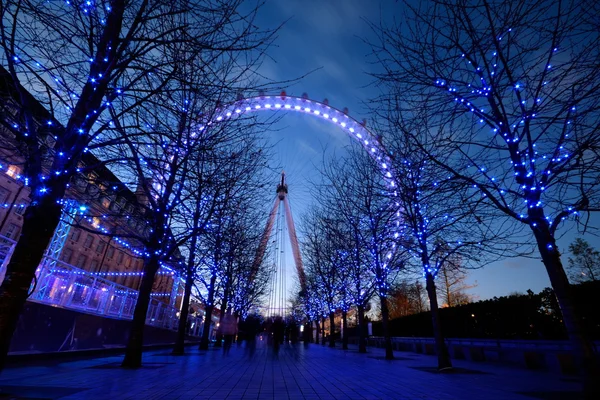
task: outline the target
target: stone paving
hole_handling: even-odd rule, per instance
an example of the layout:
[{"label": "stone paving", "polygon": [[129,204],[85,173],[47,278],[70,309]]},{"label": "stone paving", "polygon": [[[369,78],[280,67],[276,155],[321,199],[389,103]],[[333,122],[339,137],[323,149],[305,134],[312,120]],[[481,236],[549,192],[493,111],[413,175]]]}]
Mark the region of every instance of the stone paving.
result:
[{"label": "stone paving", "polygon": [[302,345],[284,345],[277,354],[260,340],[255,351],[235,345],[226,356],[220,348],[200,352],[194,347],[188,347],[186,356],[171,356],[168,350],[155,350],[144,354],[144,368],[129,371],[119,367],[122,355],[76,361],[60,361],[8,367],[0,376],[0,399],[177,399],[181,400],[202,399],[416,399],[464,400],[477,399],[494,400],[507,399],[536,400],[579,399],[579,379],[499,365],[455,360],[456,372],[449,374],[435,373],[436,357],[396,351],[397,360],[385,361],[381,349],[369,349],[369,354],[360,354],[354,349],[345,351],[312,344],[306,348]]}]

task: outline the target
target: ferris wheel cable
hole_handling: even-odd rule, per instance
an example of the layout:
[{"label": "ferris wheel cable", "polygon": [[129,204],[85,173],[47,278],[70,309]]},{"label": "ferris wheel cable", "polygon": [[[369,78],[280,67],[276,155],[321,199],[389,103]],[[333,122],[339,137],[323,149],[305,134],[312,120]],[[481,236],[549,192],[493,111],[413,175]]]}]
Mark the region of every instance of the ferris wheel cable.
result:
[{"label": "ferris wheel cable", "polygon": [[280,200],[277,203],[277,211],[275,219],[275,229],[273,233],[273,238],[272,242],[276,245],[273,252],[273,261],[271,273],[271,295],[269,301],[269,311],[271,311],[267,313],[271,316],[275,316],[275,309],[277,305],[278,299],[277,287],[278,288],[277,282],[279,278],[278,274],[279,258],[279,251],[280,247],[279,238],[279,233],[281,229],[281,220],[280,216],[282,212],[280,205]]},{"label": "ferris wheel cable", "polygon": [[277,239],[279,251],[278,252],[278,287],[277,300],[276,304],[275,309],[281,309],[282,289],[282,279],[283,281],[282,264],[284,247],[282,239],[282,234],[284,225],[283,222],[283,216],[284,210],[280,207],[281,213],[277,216],[280,218],[279,223],[280,228],[277,233]]},{"label": "ferris wheel cable", "polygon": [[281,201],[280,204],[280,209],[281,211],[279,217],[280,219],[279,224],[280,230],[277,232],[278,236],[278,284],[279,282],[278,291],[278,300],[276,305],[276,309],[281,309],[282,290],[283,272],[281,267],[284,260],[284,256],[285,244],[282,239],[283,235],[282,234],[284,230],[285,226],[284,213],[285,210],[281,207]]},{"label": "ferris wheel cable", "polygon": [[[282,265],[283,267],[282,269],[283,277],[282,304],[283,310],[287,310],[287,306],[288,306],[287,302],[289,294],[287,288],[287,276],[288,266],[287,257],[284,257]],[[288,232],[289,228],[287,224],[287,220],[286,209],[284,208],[283,212],[285,221],[284,226],[284,230],[282,233],[282,242],[286,243],[286,239],[288,236]],[[287,251],[287,245],[286,247],[286,253]],[[287,311],[284,312],[287,314]]]}]

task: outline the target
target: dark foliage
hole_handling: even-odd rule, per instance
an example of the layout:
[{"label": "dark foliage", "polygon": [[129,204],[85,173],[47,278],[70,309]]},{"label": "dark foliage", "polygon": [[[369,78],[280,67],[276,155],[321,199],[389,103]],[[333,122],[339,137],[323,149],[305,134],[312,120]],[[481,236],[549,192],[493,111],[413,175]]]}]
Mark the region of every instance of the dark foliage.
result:
[{"label": "dark foliage", "polygon": [[[526,294],[505,296],[454,307],[440,309],[444,338],[473,338],[562,340],[567,338],[559,308],[552,289],[547,288],[537,294],[530,291]],[[583,325],[590,338],[594,340],[600,339],[600,314],[598,310],[600,299],[595,295],[600,289],[600,282],[587,282],[573,286],[574,299],[581,312]],[[424,312],[391,320],[390,325],[391,335],[397,337],[433,337],[430,312]],[[381,332],[381,322],[373,322],[373,334],[378,337]]]}]

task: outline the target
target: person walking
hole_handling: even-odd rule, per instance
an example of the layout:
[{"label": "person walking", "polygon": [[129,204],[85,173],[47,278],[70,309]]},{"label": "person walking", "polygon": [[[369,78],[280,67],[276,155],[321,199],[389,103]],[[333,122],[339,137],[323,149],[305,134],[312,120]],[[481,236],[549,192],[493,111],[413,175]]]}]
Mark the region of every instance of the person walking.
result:
[{"label": "person walking", "polygon": [[228,355],[232,345],[235,336],[237,332],[237,323],[236,319],[232,314],[230,309],[228,309],[223,319],[221,328],[224,338],[224,344],[223,349],[225,355]]},{"label": "person walking", "polygon": [[284,342],[284,335],[285,325],[281,316],[277,316],[274,321],[272,326],[273,334],[273,342],[275,353],[278,353],[280,345]]}]

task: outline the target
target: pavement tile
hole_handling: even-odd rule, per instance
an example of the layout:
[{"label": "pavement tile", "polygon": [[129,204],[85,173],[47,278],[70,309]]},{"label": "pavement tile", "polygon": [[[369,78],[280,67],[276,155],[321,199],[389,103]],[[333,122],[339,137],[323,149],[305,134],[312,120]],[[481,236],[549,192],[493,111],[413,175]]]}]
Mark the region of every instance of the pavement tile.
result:
[{"label": "pavement tile", "polygon": [[4,393],[23,398],[39,388],[54,387],[53,392],[48,391],[44,398],[67,400],[87,399],[136,400],[166,399],[173,400],[227,399],[352,400],[358,399],[505,400],[526,400],[563,398],[579,399],[580,382],[576,379],[568,379],[554,374],[501,365],[455,360],[456,372],[452,374],[438,374],[435,370],[436,357],[412,353],[396,352],[397,359],[392,362],[382,360],[383,349],[369,349],[368,354],[360,354],[353,349],[344,352],[319,345],[283,346],[277,356],[263,343],[259,342],[253,355],[243,347],[234,346],[226,357],[219,349],[201,352],[190,347],[185,357],[174,357],[160,350],[144,354],[145,367],[137,370],[125,370],[118,367],[122,358],[113,356],[99,359],[80,360],[43,366],[37,365],[7,367],[0,377],[0,400]]}]

